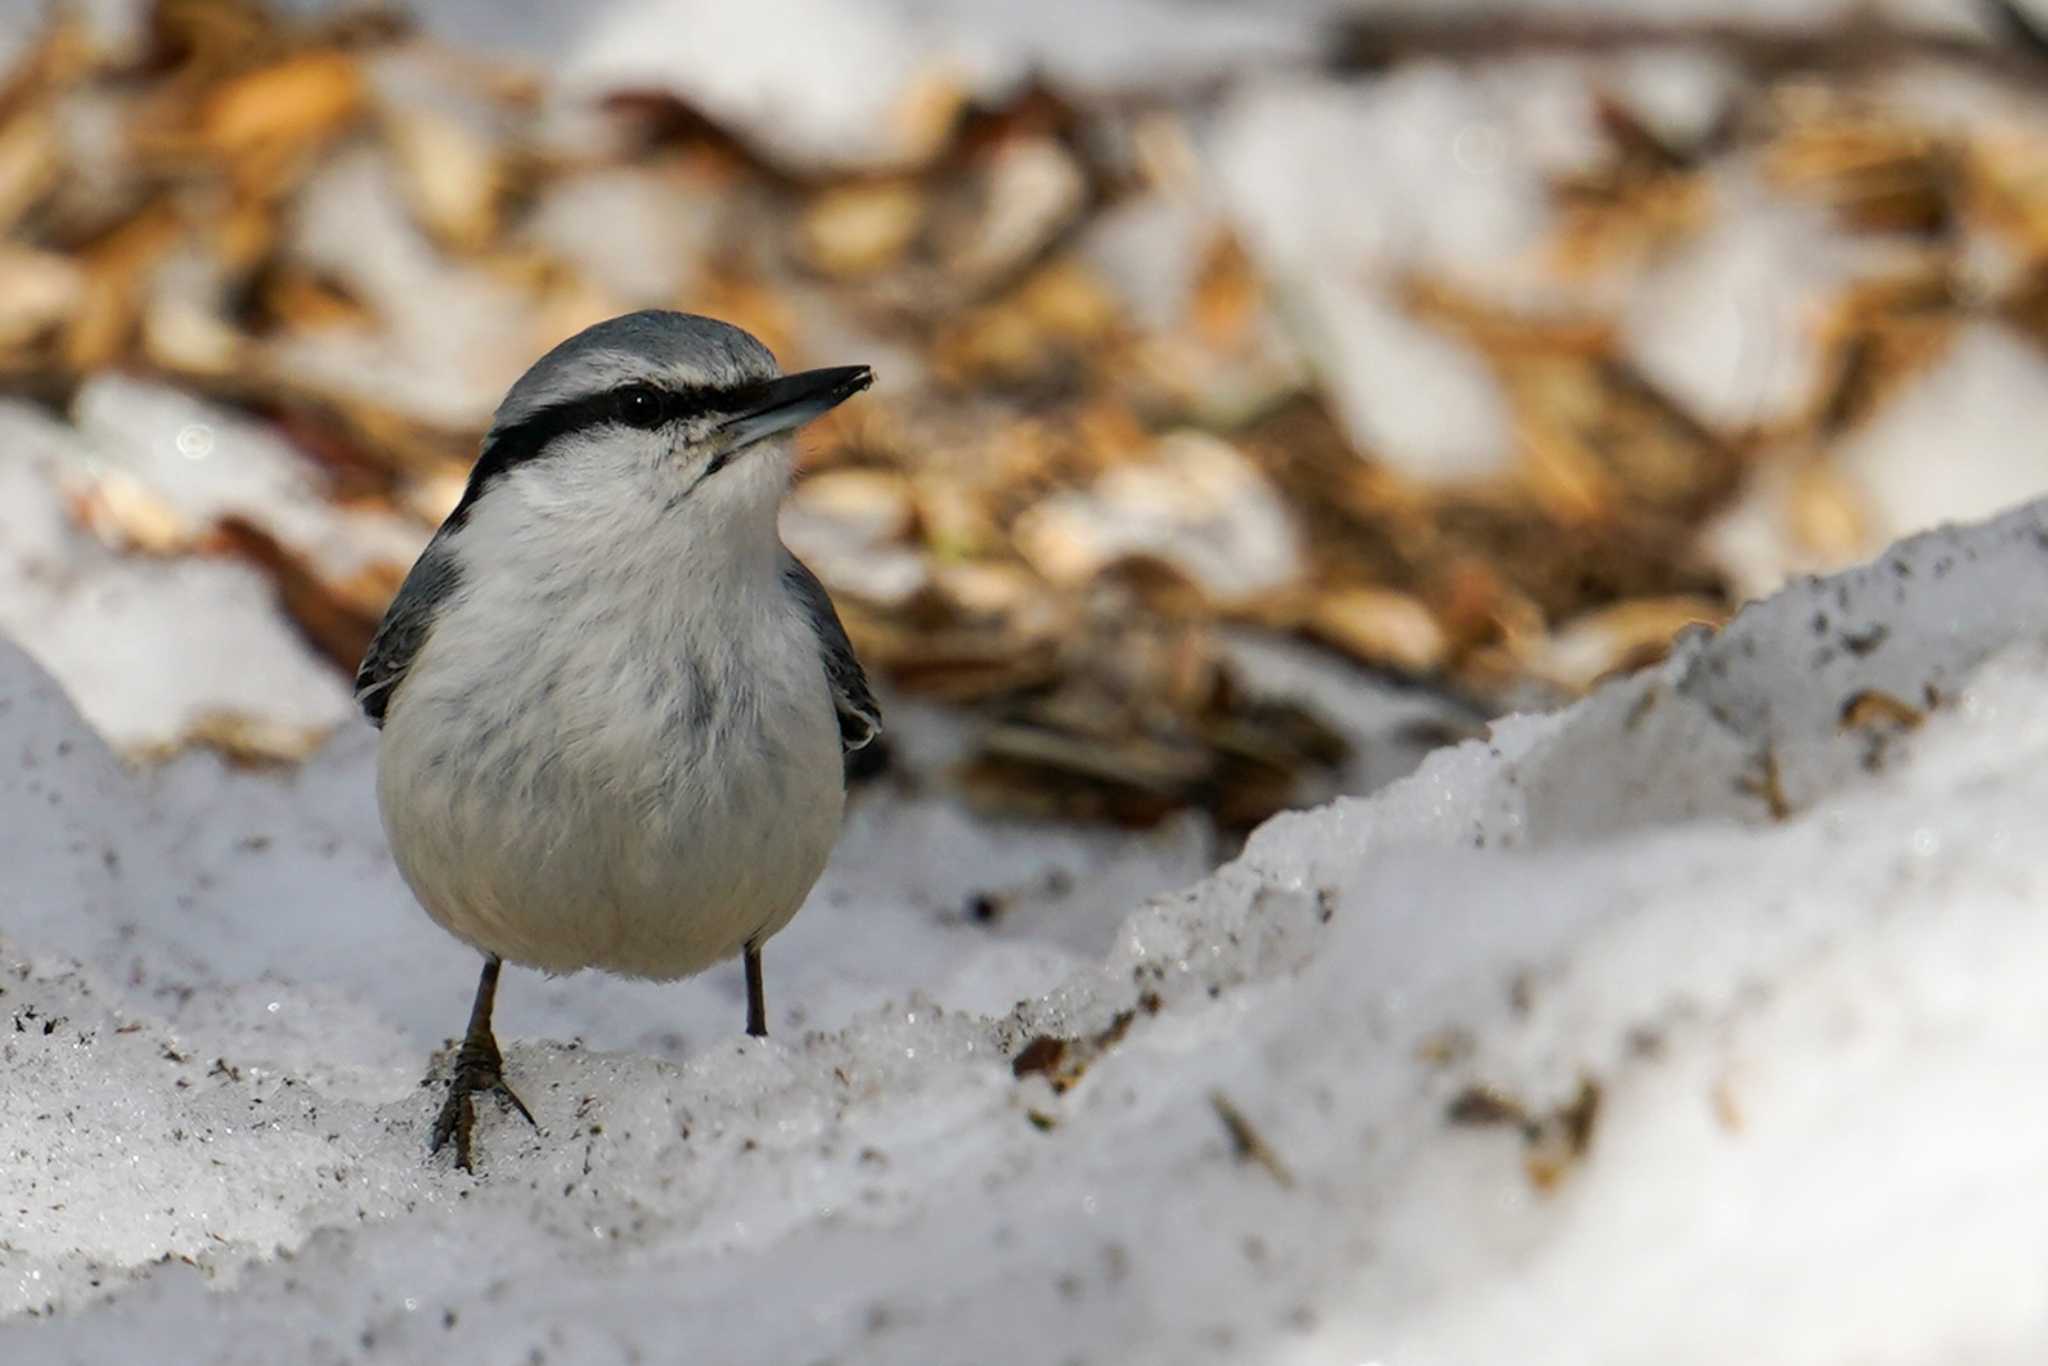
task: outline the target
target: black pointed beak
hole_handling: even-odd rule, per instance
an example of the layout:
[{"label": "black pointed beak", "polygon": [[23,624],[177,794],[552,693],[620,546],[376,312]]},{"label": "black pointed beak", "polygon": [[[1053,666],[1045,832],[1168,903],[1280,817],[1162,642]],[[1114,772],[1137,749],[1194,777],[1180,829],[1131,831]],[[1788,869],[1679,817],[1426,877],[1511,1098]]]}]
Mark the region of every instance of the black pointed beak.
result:
[{"label": "black pointed beak", "polygon": [[810,370],[753,385],[733,395],[734,409],[718,426],[731,439],[729,450],[735,451],[806,424],[872,384],[874,375],[868,366],[849,366]]}]

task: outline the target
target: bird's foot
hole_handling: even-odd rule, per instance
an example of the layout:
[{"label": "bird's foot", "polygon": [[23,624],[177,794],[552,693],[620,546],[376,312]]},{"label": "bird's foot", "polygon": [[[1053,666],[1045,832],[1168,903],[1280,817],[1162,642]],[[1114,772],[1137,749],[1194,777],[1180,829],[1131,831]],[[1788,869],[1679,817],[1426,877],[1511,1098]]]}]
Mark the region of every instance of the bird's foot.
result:
[{"label": "bird's foot", "polygon": [[434,1122],[429,1153],[437,1153],[453,1138],[456,1168],[474,1172],[472,1138],[475,1120],[473,1097],[481,1093],[493,1093],[537,1128],[533,1115],[502,1077],[502,1058],[493,1037],[489,1033],[467,1037],[458,1053],[447,1096]]}]

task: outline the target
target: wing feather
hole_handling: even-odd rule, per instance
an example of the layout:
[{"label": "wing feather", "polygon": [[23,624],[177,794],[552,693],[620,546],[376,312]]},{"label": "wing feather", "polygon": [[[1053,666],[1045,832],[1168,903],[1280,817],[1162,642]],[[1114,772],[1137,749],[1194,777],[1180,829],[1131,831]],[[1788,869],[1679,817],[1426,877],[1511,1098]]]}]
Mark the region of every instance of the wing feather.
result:
[{"label": "wing feather", "polygon": [[439,608],[460,584],[460,567],[436,537],[417,560],[384,615],[355,677],[355,701],[372,723],[381,729],[390,701],[431,632]]},{"label": "wing feather", "polygon": [[784,570],[785,581],[816,634],[823,652],[825,671],[835,705],[844,753],[850,753],[869,744],[882,731],[881,714],[865,675],[826,589],[813,573],[793,555],[788,555]]}]

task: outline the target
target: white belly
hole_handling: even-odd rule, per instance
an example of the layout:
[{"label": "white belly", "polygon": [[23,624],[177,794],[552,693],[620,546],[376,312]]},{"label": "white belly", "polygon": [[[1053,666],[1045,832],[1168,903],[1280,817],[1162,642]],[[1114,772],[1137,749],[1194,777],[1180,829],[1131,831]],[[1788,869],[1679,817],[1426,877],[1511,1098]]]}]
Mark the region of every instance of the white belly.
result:
[{"label": "white belly", "polygon": [[[509,961],[559,973],[589,967],[663,980],[696,973],[777,932],[796,913],[825,864],[842,822],[844,791],[836,718],[822,669],[801,624],[751,622],[756,640],[743,652],[599,651],[586,633],[570,628],[513,643],[491,639],[456,616],[440,622],[388,710],[379,753],[379,804],[396,862],[428,914],[457,937]],[[484,665],[455,678],[450,658]]]}]

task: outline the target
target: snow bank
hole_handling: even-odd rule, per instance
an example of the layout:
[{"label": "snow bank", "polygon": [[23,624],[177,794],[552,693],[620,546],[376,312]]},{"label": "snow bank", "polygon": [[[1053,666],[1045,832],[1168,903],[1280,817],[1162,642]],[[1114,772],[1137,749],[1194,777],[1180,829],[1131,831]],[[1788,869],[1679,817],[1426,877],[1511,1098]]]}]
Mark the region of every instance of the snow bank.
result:
[{"label": "snow bank", "polygon": [[2048,1130],[2039,980],[2048,944],[2048,504],[1975,528],[1929,534],[1841,577],[1803,583],[1564,713],[1508,721],[1379,795],[1273,821],[1219,874],[1167,895],[1207,853],[1185,828],[1136,846],[1047,832],[989,831],[932,799],[870,791],[816,901],[768,954],[776,1038],[742,1039],[736,974],[666,988],[508,976],[501,1020],[510,1073],[543,1127],[486,1112],[478,1179],[425,1158],[421,1052],[460,1025],[473,965],[411,909],[384,861],[368,793],[369,739],[353,734],[293,778],[240,778],[194,758],[145,786],[128,778],[21,656],[0,665],[0,849],[15,877],[0,971],[0,1299],[5,1360],[666,1359],[794,1361],[1902,1362],[2038,1360],[2048,1343]]}]

